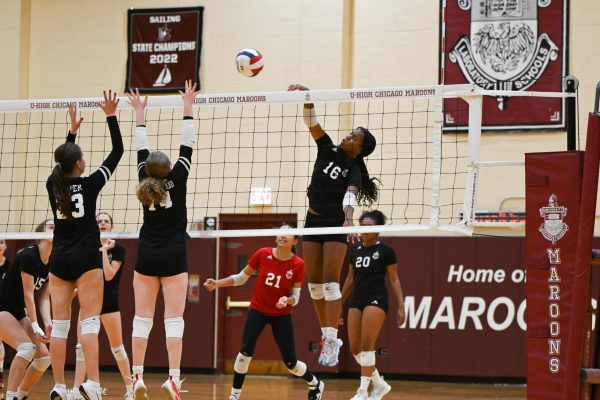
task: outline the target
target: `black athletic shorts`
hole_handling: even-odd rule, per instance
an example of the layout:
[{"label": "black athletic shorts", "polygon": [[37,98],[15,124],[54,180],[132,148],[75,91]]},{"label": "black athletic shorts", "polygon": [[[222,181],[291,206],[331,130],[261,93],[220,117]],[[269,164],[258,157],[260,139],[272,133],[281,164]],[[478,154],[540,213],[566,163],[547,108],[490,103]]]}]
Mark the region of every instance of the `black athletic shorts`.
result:
[{"label": "black athletic shorts", "polygon": [[[323,215],[318,215],[308,212],[307,213],[304,227],[307,228],[335,227],[339,227],[343,226],[344,220],[344,216],[331,218]],[[340,242],[346,244],[347,242],[347,234],[330,234],[328,235],[304,235],[302,239],[304,241],[320,243],[322,244],[326,242]]]},{"label": "black athletic shorts", "polygon": [[350,308],[356,308],[363,311],[365,307],[369,306],[373,306],[381,308],[387,314],[388,304],[387,294],[367,294],[369,295],[354,296],[353,294],[350,305]]},{"label": "black athletic shorts", "polygon": [[81,245],[75,251],[64,252],[53,249],[49,264],[49,272],[61,279],[67,281],[75,281],[86,272],[95,269],[102,269],[102,254],[99,250],[101,245],[90,244],[92,245]]},{"label": "black athletic shorts", "polygon": [[113,294],[114,295],[107,294],[106,289],[104,293],[102,308],[100,314],[107,314],[120,311],[119,309],[119,305],[118,292],[116,296]]},{"label": "black athletic shorts", "polygon": [[19,321],[25,317],[26,313],[24,304],[24,300],[22,306],[6,300],[7,299],[0,299],[0,312],[4,311],[8,312],[12,315]]},{"label": "black athletic shorts", "polygon": [[142,243],[138,244],[137,257],[137,261],[135,267],[135,271],[141,274],[149,276],[165,277],[177,275],[181,273],[187,272],[187,256],[186,241],[181,241],[162,247],[155,247],[147,246]]}]

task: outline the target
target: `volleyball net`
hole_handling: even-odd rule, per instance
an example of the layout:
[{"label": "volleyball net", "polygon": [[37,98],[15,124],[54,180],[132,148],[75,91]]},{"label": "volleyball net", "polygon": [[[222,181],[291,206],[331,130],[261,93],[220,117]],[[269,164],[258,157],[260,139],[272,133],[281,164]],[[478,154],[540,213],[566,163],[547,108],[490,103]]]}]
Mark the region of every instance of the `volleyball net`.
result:
[{"label": "volleyball net", "polygon": [[[471,234],[480,191],[480,167],[508,168],[506,175],[519,179],[509,168],[522,169],[523,157],[506,161],[501,154],[494,154],[494,159],[481,160],[481,127],[483,95],[565,97],[567,93],[511,92],[482,91],[471,85],[434,85],[434,86],[252,93],[200,94],[193,109],[198,131],[187,187],[188,229],[192,237],[246,236],[271,236],[274,230],[219,230],[220,215],[244,216],[252,215],[255,221],[267,214],[296,215],[296,221],[286,221],[302,228],[308,206],[306,193],[318,149],[303,121],[303,103],[314,102],[319,123],[336,144],[358,125],[368,128],[378,140],[376,150],[365,160],[370,176],[380,178],[379,199],[369,208],[382,210],[389,217],[389,225],[377,227],[378,231],[416,231],[441,230]],[[0,101],[0,237],[8,239],[34,238],[34,226],[51,215],[45,184],[54,164],[52,151],[65,140],[70,124],[66,107],[75,103],[84,120],[77,137],[87,163],[86,175],[93,172],[102,162],[112,147],[104,113],[97,106],[98,98]],[[135,196],[137,181],[136,152],[132,141],[136,115],[122,97],[117,114],[124,142],[125,153],[116,171],[102,191],[96,209],[111,213],[115,222],[115,237],[137,237],[143,218],[141,206]],[[182,101],[178,95],[149,97],[146,120],[150,148],[165,151],[175,162],[180,144]],[[444,98],[465,99],[454,104],[469,116],[468,132],[442,132]],[[295,234],[361,231],[361,227],[294,229]],[[363,210],[358,206],[354,214],[357,219]]]}]

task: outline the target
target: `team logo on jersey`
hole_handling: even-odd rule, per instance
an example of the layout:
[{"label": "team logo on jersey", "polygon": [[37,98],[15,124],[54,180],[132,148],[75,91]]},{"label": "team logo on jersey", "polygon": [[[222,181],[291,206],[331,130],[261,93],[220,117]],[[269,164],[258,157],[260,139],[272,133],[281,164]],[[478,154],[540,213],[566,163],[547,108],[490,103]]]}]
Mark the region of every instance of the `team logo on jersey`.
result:
[{"label": "team logo on jersey", "polygon": [[[459,8],[465,11],[470,10],[470,37],[462,36],[448,54],[450,61],[458,64],[465,78],[471,83],[488,90],[526,90],[539,80],[550,63],[558,60],[559,48],[550,38],[549,33],[538,33],[538,8],[548,7],[553,0],[457,0]],[[505,110],[504,97],[498,97],[498,109]]]},{"label": "team logo on jersey", "polygon": [[378,301],[377,300],[373,300],[370,304],[378,305]]},{"label": "team logo on jersey", "polygon": [[551,241],[553,245],[564,236],[568,229],[568,225],[563,220],[567,213],[567,207],[557,205],[557,196],[553,193],[549,199],[548,206],[539,208],[540,216],[545,219],[538,229],[547,240]]},{"label": "team logo on jersey", "polygon": [[268,255],[267,258],[268,259],[272,260],[270,259],[272,259],[272,255]]},{"label": "team logo on jersey", "polygon": [[286,274],[286,279],[292,279],[293,275],[293,271],[291,269],[287,271]]},{"label": "team logo on jersey", "polygon": [[374,254],[373,252],[372,259],[377,260],[379,257],[379,253],[377,250]]},{"label": "team logo on jersey", "polygon": [[341,173],[344,178],[347,177],[348,173],[348,169],[346,169],[341,172]]}]

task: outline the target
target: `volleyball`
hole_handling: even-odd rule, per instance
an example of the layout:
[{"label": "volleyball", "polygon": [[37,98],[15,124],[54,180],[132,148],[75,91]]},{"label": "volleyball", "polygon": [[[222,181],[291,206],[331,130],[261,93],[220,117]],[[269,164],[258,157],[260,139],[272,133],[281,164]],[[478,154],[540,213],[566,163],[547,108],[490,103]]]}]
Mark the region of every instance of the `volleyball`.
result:
[{"label": "volleyball", "polygon": [[263,67],[263,58],[262,54],[258,51],[254,49],[248,48],[242,50],[237,54],[236,59],[236,65],[238,72],[244,76],[249,77],[253,77],[259,74]]}]

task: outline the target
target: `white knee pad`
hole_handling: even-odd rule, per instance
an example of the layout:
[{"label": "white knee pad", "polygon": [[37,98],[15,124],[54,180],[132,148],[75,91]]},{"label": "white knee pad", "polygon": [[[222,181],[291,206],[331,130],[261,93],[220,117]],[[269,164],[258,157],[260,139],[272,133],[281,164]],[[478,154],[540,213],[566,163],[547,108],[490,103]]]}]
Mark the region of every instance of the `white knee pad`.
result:
[{"label": "white knee pad", "polygon": [[244,356],[243,354],[239,353],[238,352],[234,365],[234,371],[241,374],[246,374],[248,370],[252,357]]},{"label": "white knee pad", "polygon": [[62,339],[67,339],[70,328],[71,321],[69,320],[53,320],[52,323],[53,324],[51,333],[51,337]]},{"label": "white knee pad", "polygon": [[325,284],[319,283],[309,283],[308,286],[311,298],[315,300],[320,300],[325,298],[325,294],[324,290]]},{"label": "white knee pad", "polygon": [[5,356],[5,348],[2,342],[0,340],[0,360],[4,360]]},{"label": "white knee pad", "polygon": [[36,348],[36,347],[33,343],[29,342],[23,342],[17,346],[16,351],[17,351],[16,356],[26,360],[28,363],[32,361],[35,354]]},{"label": "white knee pad", "polygon": [[119,346],[115,347],[111,347],[111,350],[114,357],[117,362],[124,360],[128,358],[125,348],[123,344]]},{"label": "white knee pad", "polygon": [[81,320],[81,335],[92,334],[98,334],[100,330],[101,324],[99,316],[94,316]]},{"label": "white knee pad", "polygon": [[185,324],[183,317],[177,317],[173,318],[168,318],[164,320],[165,329],[165,333],[167,338],[182,338],[183,336]]},{"label": "white knee pad", "polygon": [[356,361],[358,365],[361,365],[361,361],[360,354],[362,353],[356,353],[358,354],[353,354],[353,356]]},{"label": "white knee pad", "polygon": [[301,361],[298,360],[293,368],[288,368],[288,371],[292,374],[296,376],[303,376],[306,372],[307,368],[306,364]]},{"label": "white knee pad", "polygon": [[51,364],[51,360],[49,356],[44,356],[46,357],[42,357],[34,359],[31,364],[31,367],[41,372],[45,372]]},{"label": "white knee pad", "polygon": [[329,282],[324,284],[324,296],[326,301],[333,301],[341,299],[342,296],[339,283],[333,282]]},{"label": "white knee pad", "polygon": [[364,351],[360,353],[360,365],[364,367],[367,367],[374,366],[376,363],[375,351]]},{"label": "white knee pad", "polygon": [[133,328],[132,337],[136,337],[146,339],[148,339],[151,330],[153,325],[153,318],[148,318],[140,317],[136,315],[133,321]]},{"label": "white knee pad", "polygon": [[77,343],[75,348],[76,354],[76,361],[85,361],[84,352],[83,354],[82,345],[79,343]]}]

